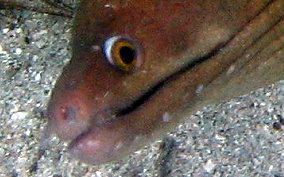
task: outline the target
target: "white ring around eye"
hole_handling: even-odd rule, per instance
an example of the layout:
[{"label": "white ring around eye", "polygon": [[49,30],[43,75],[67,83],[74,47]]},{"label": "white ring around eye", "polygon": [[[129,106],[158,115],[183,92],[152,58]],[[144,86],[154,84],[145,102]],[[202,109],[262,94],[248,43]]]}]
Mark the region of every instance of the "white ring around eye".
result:
[{"label": "white ring around eye", "polygon": [[104,52],[107,59],[112,65],[116,65],[115,64],[112,57],[112,48],[115,43],[120,39],[123,37],[121,36],[115,36],[113,37],[112,37],[106,40],[104,44]]}]

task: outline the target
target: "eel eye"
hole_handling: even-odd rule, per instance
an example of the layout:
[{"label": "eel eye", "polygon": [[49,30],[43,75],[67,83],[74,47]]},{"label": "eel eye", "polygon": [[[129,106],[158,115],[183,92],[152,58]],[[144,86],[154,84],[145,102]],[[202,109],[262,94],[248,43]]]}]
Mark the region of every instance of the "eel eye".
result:
[{"label": "eel eye", "polygon": [[141,66],[142,62],[141,49],[139,45],[134,41],[131,39],[127,37],[118,36],[114,36],[106,40],[104,44],[104,49],[105,57],[109,63],[123,71],[129,72],[134,70]]}]

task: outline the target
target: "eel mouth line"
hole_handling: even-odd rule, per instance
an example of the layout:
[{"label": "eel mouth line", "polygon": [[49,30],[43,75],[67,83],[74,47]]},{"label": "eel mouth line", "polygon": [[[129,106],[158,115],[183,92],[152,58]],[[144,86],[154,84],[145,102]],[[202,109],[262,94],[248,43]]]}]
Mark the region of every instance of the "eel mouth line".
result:
[{"label": "eel mouth line", "polygon": [[116,117],[124,116],[134,111],[151,99],[157,92],[170,82],[176,79],[180,76],[193,68],[210,59],[218,53],[228,42],[225,43],[225,44],[217,46],[217,47],[210,52],[204,56],[196,59],[182,67],[178,70],[170,75],[166,77],[153,86],[143,94],[140,96],[129,105],[116,111],[115,116],[116,114]]}]

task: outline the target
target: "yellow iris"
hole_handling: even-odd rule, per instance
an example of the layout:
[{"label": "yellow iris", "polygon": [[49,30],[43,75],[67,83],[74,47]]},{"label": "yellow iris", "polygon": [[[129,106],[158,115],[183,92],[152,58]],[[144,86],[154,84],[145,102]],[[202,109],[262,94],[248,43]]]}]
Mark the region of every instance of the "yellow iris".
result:
[{"label": "yellow iris", "polygon": [[114,64],[119,68],[125,71],[130,71],[134,69],[137,55],[136,52],[135,46],[131,43],[125,40],[118,40],[114,45],[112,49],[112,59]]}]

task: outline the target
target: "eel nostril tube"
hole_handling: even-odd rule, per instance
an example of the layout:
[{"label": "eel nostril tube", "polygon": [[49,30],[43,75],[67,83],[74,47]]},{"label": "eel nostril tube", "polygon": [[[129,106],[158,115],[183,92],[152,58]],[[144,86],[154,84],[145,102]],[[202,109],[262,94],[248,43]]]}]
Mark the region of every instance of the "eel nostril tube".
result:
[{"label": "eel nostril tube", "polygon": [[80,110],[79,109],[78,107],[72,106],[64,106],[66,107],[61,106],[59,112],[60,119],[61,117],[64,120],[70,121],[71,122],[76,120],[77,116],[78,115]]},{"label": "eel nostril tube", "polygon": [[49,134],[54,133],[58,136],[64,140],[71,140],[75,138],[83,132],[87,130],[89,126],[89,120],[90,116],[89,114],[90,112],[84,105],[77,101],[70,100],[68,101],[62,101],[54,102],[57,104],[50,104],[48,108],[48,117],[49,121],[48,126],[48,130]]}]

